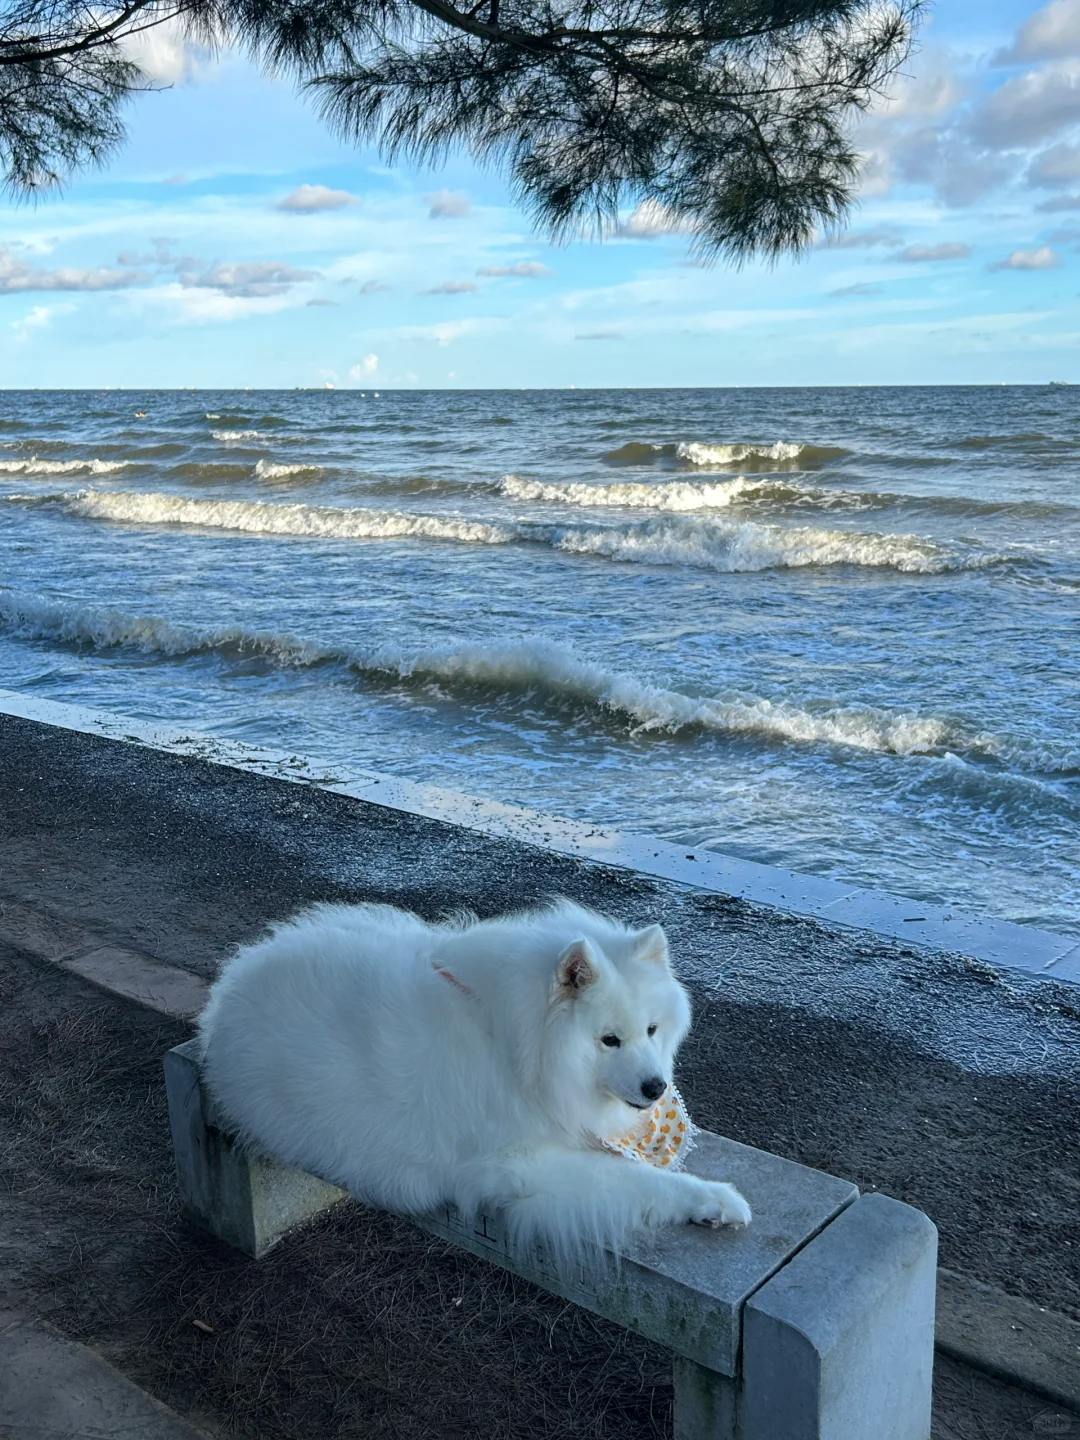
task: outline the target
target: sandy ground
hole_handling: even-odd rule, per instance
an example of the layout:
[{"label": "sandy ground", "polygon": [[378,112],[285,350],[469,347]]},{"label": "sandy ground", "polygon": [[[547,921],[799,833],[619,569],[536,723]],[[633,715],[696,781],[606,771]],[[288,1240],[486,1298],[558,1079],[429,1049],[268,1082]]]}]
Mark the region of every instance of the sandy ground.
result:
[{"label": "sandy ground", "polygon": [[[1080,1004],[1074,991],[771,913],[284,783],[10,719],[0,719],[0,893],[207,976],[227,947],[312,898],[380,898],[435,916],[466,903],[483,915],[562,892],[639,923],[661,918],[695,1000],[696,1025],[683,1054],[680,1082],[693,1116],[710,1127],[922,1206],[940,1226],[942,1264],[1080,1316]],[[193,1418],[212,1415],[250,1436],[663,1436],[669,1423],[670,1379],[664,1352],[427,1239],[403,1222],[351,1206],[325,1218],[256,1266],[185,1230],[176,1220],[160,1070],[161,1054],[185,1032],[10,951],[0,953],[0,1166],[7,1198],[0,1212],[0,1276],[165,1401]],[[943,1440],[1026,1436],[1047,1405],[944,1360],[938,1363],[936,1434]]]}]

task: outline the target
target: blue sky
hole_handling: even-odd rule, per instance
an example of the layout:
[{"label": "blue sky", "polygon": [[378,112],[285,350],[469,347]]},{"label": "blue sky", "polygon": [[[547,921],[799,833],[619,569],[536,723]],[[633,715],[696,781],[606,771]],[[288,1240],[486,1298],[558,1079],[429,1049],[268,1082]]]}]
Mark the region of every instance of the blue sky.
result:
[{"label": "blue sky", "polygon": [[0,203],[0,385],[7,387],[532,387],[958,383],[1080,381],[1080,0],[1041,6],[996,0],[987,5],[939,4],[890,102],[863,123],[858,138],[868,157],[860,204],[842,241],[776,266],[702,268],[689,262],[689,244],[649,211],[628,213],[622,236],[551,247],[514,205],[499,177],[460,157],[436,173],[386,167],[375,153],[341,145],[289,86],[265,81],[237,56],[211,63],[159,33],[143,56],[148,69],[168,90],[142,97],[129,111],[129,143],[107,165],[36,205]]}]

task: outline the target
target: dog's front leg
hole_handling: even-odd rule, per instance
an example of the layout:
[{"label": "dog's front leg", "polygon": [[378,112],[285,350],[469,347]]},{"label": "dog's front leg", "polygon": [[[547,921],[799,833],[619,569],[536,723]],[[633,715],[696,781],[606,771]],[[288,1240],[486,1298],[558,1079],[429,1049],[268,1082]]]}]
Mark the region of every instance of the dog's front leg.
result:
[{"label": "dog's front leg", "polygon": [[690,1222],[713,1225],[746,1225],[752,1216],[748,1204],[733,1186],[682,1173],[673,1173],[603,1151],[576,1151],[552,1147],[536,1152],[493,1158],[474,1179],[481,1193],[471,1198],[494,1205],[505,1215],[513,1240],[525,1240],[541,1234],[563,1251],[577,1250],[582,1241],[616,1248],[629,1233],[638,1227]]}]

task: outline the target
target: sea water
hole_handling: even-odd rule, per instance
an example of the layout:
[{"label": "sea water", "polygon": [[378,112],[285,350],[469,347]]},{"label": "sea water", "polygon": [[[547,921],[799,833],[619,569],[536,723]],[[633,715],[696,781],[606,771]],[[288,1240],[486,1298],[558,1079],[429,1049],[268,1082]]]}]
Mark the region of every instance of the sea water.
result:
[{"label": "sea water", "polygon": [[1052,387],[484,392],[3,392],[0,404],[0,686],[427,781],[832,878],[1080,935],[1080,388]]}]

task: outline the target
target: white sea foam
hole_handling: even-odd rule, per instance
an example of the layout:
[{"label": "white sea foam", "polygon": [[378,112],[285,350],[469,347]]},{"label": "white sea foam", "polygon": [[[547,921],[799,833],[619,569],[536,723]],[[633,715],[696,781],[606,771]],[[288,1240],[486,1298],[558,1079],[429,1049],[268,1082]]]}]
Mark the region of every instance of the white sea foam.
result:
[{"label": "white sea foam", "polygon": [[694,466],[728,465],[737,464],[752,458],[763,460],[792,461],[799,457],[804,447],[794,443],[778,441],[771,445],[728,444],[710,445],[697,442],[682,442],[677,445],[676,456]]},{"label": "white sea foam", "polygon": [[254,441],[270,442],[283,438],[253,429],[212,429],[211,434],[212,438],[223,443]]},{"label": "white sea foam", "polygon": [[254,472],[256,478],[273,480],[282,479],[304,474],[314,474],[319,472],[320,466],[305,464],[282,464],[260,459],[256,464]]},{"label": "white sea foam", "polygon": [[608,463],[630,465],[667,464],[682,468],[701,469],[726,468],[736,465],[753,470],[814,468],[849,453],[843,449],[783,441],[768,443],[731,443],[717,444],[692,441],[657,443],[631,441],[603,456]]},{"label": "white sea foam", "polygon": [[88,518],[147,524],[174,524],[287,536],[348,539],[424,538],[477,545],[540,544],[567,553],[596,556],[620,562],[691,567],[729,573],[814,566],[852,565],[892,569],[912,573],[939,573],[994,564],[1006,557],[972,549],[948,548],[918,536],[864,533],[668,515],[626,525],[553,525],[522,521],[510,524],[455,516],[352,507],[343,508],[231,500],[192,499],[163,493],[122,492],[90,489],[54,498],[68,513]]},{"label": "white sea foam", "polygon": [[51,476],[75,474],[108,475],[128,467],[132,461],[109,461],[98,459],[77,459],[64,461],[50,460],[34,457],[26,460],[0,461],[0,474],[14,474]]},{"label": "white sea foam", "polygon": [[285,633],[249,630],[241,625],[198,628],[160,617],[133,615],[115,608],[56,601],[39,596],[0,591],[0,622],[23,636],[101,647],[128,647],[168,657],[204,652],[259,654],[285,666],[306,666],[335,661],[366,677],[439,682],[466,699],[474,686],[513,695],[527,693],[577,701],[586,708],[618,717],[635,733],[675,733],[688,730],[747,735],[775,741],[836,744],[857,749],[905,755],[930,751],[993,748],[992,737],[969,735],[947,720],[862,706],[803,706],[742,694],[719,697],[695,697],[585,660],[572,650],[539,639],[492,647],[469,645],[403,650],[391,645],[333,646],[305,641]]},{"label": "white sea foam", "polygon": [[191,499],[169,494],[88,490],[58,498],[67,512],[84,517],[143,524],[173,524],[286,536],[348,539],[429,538],[480,544],[506,544],[522,538],[516,528],[463,519],[356,507],[341,508],[259,502]]},{"label": "white sea foam", "polygon": [[508,498],[524,502],[541,503],[559,503],[579,506],[637,508],[686,513],[701,510],[722,509],[757,496],[769,495],[773,498],[795,497],[800,493],[797,487],[766,481],[754,481],[742,476],[729,480],[713,482],[676,481],[652,483],[634,482],[595,485],[580,483],[545,483],[510,474],[499,482],[498,491]]},{"label": "white sea foam", "polygon": [[960,551],[914,535],[863,533],[807,527],[787,527],[749,522],[725,523],[708,520],[677,520],[673,518],[626,527],[566,527],[559,535],[555,546],[562,551],[608,558],[616,561],[689,566],[727,573],[751,572],[769,569],[845,565],[892,569],[909,573],[942,573],[999,563],[1004,557],[979,551]]}]

